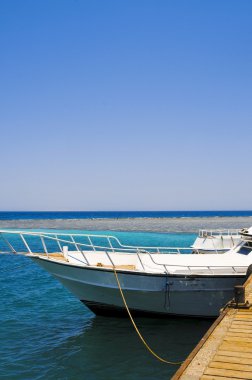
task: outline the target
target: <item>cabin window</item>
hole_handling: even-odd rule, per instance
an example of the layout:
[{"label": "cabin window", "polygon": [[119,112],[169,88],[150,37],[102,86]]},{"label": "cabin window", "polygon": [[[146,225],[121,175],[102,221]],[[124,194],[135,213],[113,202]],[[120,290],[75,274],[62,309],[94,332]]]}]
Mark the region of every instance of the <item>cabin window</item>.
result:
[{"label": "cabin window", "polygon": [[246,244],[245,242],[237,252],[244,255],[248,255],[252,250],[252,242],[246,242]]}]

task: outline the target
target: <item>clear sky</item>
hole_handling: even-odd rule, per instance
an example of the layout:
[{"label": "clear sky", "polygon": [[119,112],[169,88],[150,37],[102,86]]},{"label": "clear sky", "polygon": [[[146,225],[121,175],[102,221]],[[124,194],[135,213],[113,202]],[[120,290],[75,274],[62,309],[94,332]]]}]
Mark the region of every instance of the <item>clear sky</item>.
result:
[{"label": "clear sky", "polygon": [[252,0],[105,0],[0,0],[0,169],[0,210],[135,210],[252,209],[252,9]]}]

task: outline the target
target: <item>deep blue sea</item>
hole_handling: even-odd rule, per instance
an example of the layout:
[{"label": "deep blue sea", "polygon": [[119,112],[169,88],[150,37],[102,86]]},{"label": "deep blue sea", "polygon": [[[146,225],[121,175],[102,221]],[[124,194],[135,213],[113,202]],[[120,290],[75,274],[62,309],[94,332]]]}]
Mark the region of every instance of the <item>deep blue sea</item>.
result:
[{"label": "deep blue sea", "polygon": [[228,216],[232,217],[239,216],[252,216],[252,211],[244,210],[236,211],[238,210],[234,211],[20,211],[16,212],[12,211],[0,211],[0,220],[13,219],[82,219],[92,219],[99,218],[97,219],[116,218],[192,218],[196,217],[200,218],[205,217],[223,217]]},{"label": "deep blue sea", "polygon": [[107,218],[178,218],[201,217],[229,217],[248,216],[252,216],[252,210],[228,211],[21,211],[17,212],[9,211],[0,211],[0,220],[13,219],[70,219]]},{"label": "deep blue sea", "polygon": [[[159,362],[149,354],[141,343],[128,318],[96,317],[53,278],[25,257],[2,254],[0,258],[0,292],[1,296],[0,309],[0,379],[13,380],[36,380],[40,379],[77,380],[85,379],[92,380],[118,379],[123,380],[153,380],[170,379],[177,367],[167,365]],[[202,319],[170,318],[165,319],[151,318],[136,318],[137,325],[152,348],[161,356],[174,361],[183,360],[210,326],[211,321]],[[167,234],[136,232],[112,232],[125,244],[147,245],[186,246],[191,245],[197,235],[191,234]],[[74,212],[60,213],[27,213],[11,213],[1,212],[0,219],[61,218],[114,217],[148,217],[151,213],[136,212],[104,213],[78,213]],[[182,217],[193,216],[188,212],[179,212]],[[167,216],[162,213],[157,213],[158,217]],[[179,217],[174,211],[170,216]],[[252,212],[246,212],[246,216],[251,216]],[[244,215],[242,210],[238,215]]]}]

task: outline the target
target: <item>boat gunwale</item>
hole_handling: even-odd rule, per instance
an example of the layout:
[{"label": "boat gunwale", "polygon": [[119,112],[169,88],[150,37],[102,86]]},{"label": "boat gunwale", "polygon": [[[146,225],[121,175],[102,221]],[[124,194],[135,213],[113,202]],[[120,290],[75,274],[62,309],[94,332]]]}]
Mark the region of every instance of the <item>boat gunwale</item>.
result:
[{"label": "boat gunwale", "polygon": [[[239,278],[246,277],[246,271],[244,274],[235,272],[236,273],[220,274],[215,274],[211,273],[199,274],[193,273],[191,274],[187,273],[181,274],[183,273],[165,273],[167,272],[159,273],[147,272],[127,270],[125,269],[116,269],[117,272],[123,274],[127,274],[141,276],[166,277],[170,277],[191,278],[200,278],[204,277],[211,278],[218,278],[237,277]],[[26,256],[36,260],[43,260],[52,263],[69,267],[69,266],[80,269],[95,270],[107,272],[111,273],[115,272],[113,268],[85,265],[79,265],[67,262],[62,262],[54,258],[42,257],[39,255],[35,255],[27,254]]]}]

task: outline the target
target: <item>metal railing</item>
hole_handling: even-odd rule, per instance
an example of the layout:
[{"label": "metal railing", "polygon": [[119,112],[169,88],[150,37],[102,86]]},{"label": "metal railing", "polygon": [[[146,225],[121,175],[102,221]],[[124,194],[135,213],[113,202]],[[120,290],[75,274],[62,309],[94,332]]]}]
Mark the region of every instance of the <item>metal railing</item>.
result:
[{"label": "metal railing", "polygon": [[[27,250],[27,253],[36,253],[28,243],[26,237],[36,237],[40,238],[44,252],[49,254],[45,239],[55,241],[59,248],[60,252],[64,253],[62,243],[68,244],[75,247],[75,250],[80,251],[80,247],[88,248],[94,251],[107,250],[112,252],[133,253],[163,253],[180,254],[185,252],[189,253],[193,250],[189,247],[168,247],[164,246],[160,247],[156,246],[135,246],[122,244],[117,237],[110,235],[87,234],[65,233],[40,232],[13,230],[0,230],[0,235],[13,253],[18,253],[13,244],[7,239],[6,235],[14,235],[19,236]],[[95,244],[93,239],[101,239],[108,243],[104,245]],[[82,238],[86,238],[88,242],[84,243],[76,240],[78,237]]]},{"label": "metal railing", "polygon": [[[159,263],[155,262],[155,261],[151,255],[150,256],[150,257],[154,264],[162,266],[166,274],[176,273],[170,269],[177,268],[181,268],[181,272],[183,269],[183,273],[185,273],[185,269],[191,274],[189,275],[195,274],[199,274],[201,271],[201,274],[206,274],[206,272],[209,272],[209,274],[216,274],[216,271],[218,271],[218,274],[231,273],[226,270],[232,270],[232,274],[233,273],[239,274],[246,273],[246,267],[242,266],[227,266],[222,265],[217,266],[201,265],[189,265],[171,264],[167,264]],[[237,269],[241,269],[244,271],[242,272]],[[176,271],[178,275],[178,273],[180,269]],[[223,272],[220,271],[223,270]]]},{"label": "metal railing", "polygon": [[[0,251],[0,253],[4,253],[11,252],[17,254],[39,255],[44,254],[50,259],[50,253],[60,252],[64,257],[64,245],[69,245],[73,247],[75,251],[80,252],[84,260],[83,264],[89,266],[91,265],[86,254],[90,250],[97,253],[101,252],[105,253],[109,261],[113,267],[116,266],[110,254],[113,253],[136,254],[143,270],[146,271],[147,264],[143,262],[141,254],[146,254],[154,265],[162,268],[164,273],[170,274],[172,268],[180,268],[188,271],[192,274],[199,269],[202,270],[206,270],[210,273],[214,274],[214,270],[227,268],[232,269],[234,273],[237,273],[236,268],[243,268],[245,267],[233,266],[217,266],[195,265],[187,265],[160,263],[156,262],[154,258],[156,253],[169,254],[174,254],[191,253],[193,249],[184,247],[172,247],[134,246],[121,244],[121,243],[117,237],[109,235],[103,235],[67,233],[22,231],[6,230],[0,230],[0,237],[10,249],[10,251]],[[37,238],[40,242],[40,249],[38,249],[38,243],[36,242],[37,249],[33,249],[31,245],[28,241],[29,238]],[[94,239],[101,239],[107,241],[106,245],[95,244]],[[76,240],[79,238],[84,238],[88,242],[84,243]],[[22,248],[26,247],[26,251],[22,250],[20,244],[20,240],[22,243]],[[7,235],[14,236],[13,242]],[[58,251],[54,250],[57,245]],[[54,247],[49,243],[54,243]],[[16,249],[17,244],[19,248]]]},{"label": "metal railing", "polygon": [[198,236],[200,237],[204,237],[204,238],[208,237],[221,236],[239,236],[240,234],[240,229],[219,229],[209,230],[201,229],[203,230],[199,230],[199,232]]}]

